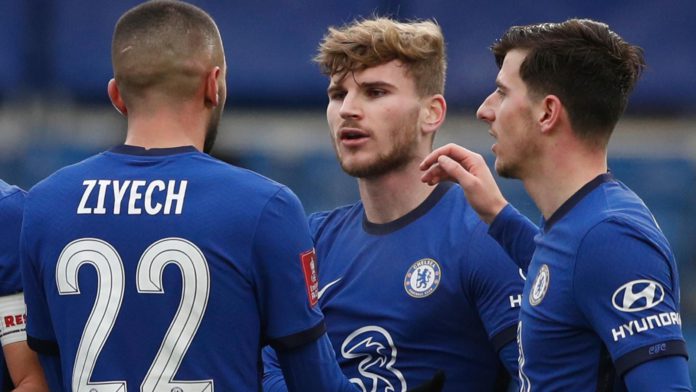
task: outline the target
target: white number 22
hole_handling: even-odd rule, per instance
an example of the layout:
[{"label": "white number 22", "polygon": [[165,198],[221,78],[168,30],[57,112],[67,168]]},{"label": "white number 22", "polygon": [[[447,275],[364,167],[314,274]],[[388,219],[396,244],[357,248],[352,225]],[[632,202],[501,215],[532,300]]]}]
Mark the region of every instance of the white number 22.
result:
[{"label": "white number 22", "polygon": [[[173,379],[205,313],[209,294],[210,278],[206,259],[198,247],[183,238],[166,238],[153,243],[142,255],[138,264],[136,281],[138,292],[144,294],[163,294],[162,275],[164,268],[169,264],[177,264],[182,276],[182,292],[179,307],[169,327],[157,354],[140,387],[140,392],[214,392],[213,380],[177,381]],[[122,303],[125,285],[123,264],[119,254],[109,243],[95,238],[84,238],[73,241],[63,249],[56,266],[56,283],[60,295],[79,295],[78,271],[86,262],[95,268],[99,283],[93,308],[84,329],[74,363],[72,382],[72,390],[76,392],[127,392],[126,381],[90,382],[95,363],[114,325]]]}]

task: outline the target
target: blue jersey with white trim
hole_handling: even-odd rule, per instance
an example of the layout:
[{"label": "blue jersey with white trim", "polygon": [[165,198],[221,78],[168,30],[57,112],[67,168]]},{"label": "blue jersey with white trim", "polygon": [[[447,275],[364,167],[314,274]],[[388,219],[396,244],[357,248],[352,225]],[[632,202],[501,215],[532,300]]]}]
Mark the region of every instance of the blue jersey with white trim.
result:
[{"label": "blue jersey with white trim", "polygon": [[319,262],[320,304],[326,319],[329,336],[342,369],[351,381],[367,391],[382,390],[404,391],[424,383],[440,369],[446,373],[445,391],[489,391],[494,389],[503,369],[497,356],[498,349],[514,340],[523,281],[515,265],[487,233],[487,228],[467,203],[459,186],[449,183],[438,186],[420,206],[398,220],[385,224],[375,224],[367,221],[362,203],[312,215],[310,220]]},{"label": "blue jersey with white trim", "polygon": [[36,186],[28,193],[21,242],[23,271],[29,317],[28,332],[30,345],[44,352],[59,352],[65,391],[107,391],[126,390],[159,391],[256,391],[260,388],[259,365],[260,348],[267,343],[284,348],[300,346],[318,338],[324,332],[322,315],[316,306],[316,280],[313,247],[302,205],[289,189],[255,173],[228,165],[190,147],[146,150],[138,147],[120,146],[59,171]]},{"label": "blue jersey with white trim", "polygon": [[[0,235],[0,297],[14,294],[22,291],[19,260],[19,238],[21,227],[23,206],[25,194],[21,189],[15,186],[11,186],[0,179],[0,223],[2,227],[2,235]],[[7,334],[23,334],[26,314],[5,314],[3,311],[0,315],[0,339],[5,338]],[[0,351],[0,390],[12,390],[12,383],[7,374],[4,356]]]},{"label": "blue jersey with white trim", "polygon": [[[535,239],[536,249],[529,265],[518,329],[520,348],[520,375],[523,391],[561,390],[566,391],[599,391],[622,390],[621,376],[634,367],[653,359],[676,355],[686,355],[679,311],[679,282],[676,264],[668,243],[648,209],[635,194],[609,174],[604,174],[587,184],[557,210],[542,226]],[[508,206],[492,224],[491,231],[507,249],[515,249],[501,227],[510,226],[516,232],[525,218]]]}]

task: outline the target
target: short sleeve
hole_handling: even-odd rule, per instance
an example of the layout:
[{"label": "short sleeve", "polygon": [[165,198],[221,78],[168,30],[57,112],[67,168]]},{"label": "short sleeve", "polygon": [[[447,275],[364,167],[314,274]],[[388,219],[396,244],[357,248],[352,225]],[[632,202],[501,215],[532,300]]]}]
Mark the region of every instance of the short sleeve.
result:
[{"label": "short sleeve", "polygon": [[39,247],[34,239],[37,234],[40,220],[35,223],[31,207],[31,195],[30,193],[25,211],[20,238],[20,253],[22,280],[27,313],[27,327],[26,331],[28,343],[33,350],[44,354],[53,355],[58,353],[58,347],[53,329],[44,288],[42,284],[41,268],[37,263],[37,254]]},{"label": "short sleeve", "polygon": [[22,291],[20,267],[20,236],[25,195],[20,189],[16,188],[13,192],[0,199],[0,221],[2,225],[2,235],[0,235],[0,341],[3,346],[12,343],[26,340],[26,311]]},{"label": "short sleeve", "polygon": [[468,262],[471,269],[471,275],[466,278],[473,292],[478,312],[490,339],[497,351],[507,343],[515,339],[523,286],[524,282],[518,268],[504,251],[486,232],[487,227],[481,222],[472,234],[472,238],[469,243]]},{"label": "short sleeve", "polygon": [[610,220],[598,224],[587,233],[578,250],[573,285],[574,296],[581,311],[594,331],[596,331],[608,349],[619,374],[647,361],[671,355],[687,355],[681,328],[681,318],[679,314],[679,296],[678,277],[669,255],[664,253],[656,243],[624,222]]},{"label": "short sleeve", "polygon": [[512,259],[522,270],[526,272],[535,250],[536,245],[534,239],[539,232],[539,228],[510,204],[508,204],[496,217],[490,226],[488,232],[503,248]]},{"label": "short sleeve", "polygon": [[16,293],[22,291],[19,262],[19,238],[21,229],[24,199],[24,192],[18,189],[17,191],[10,194],[0,200],[0,220],[2,227],[2,235],[0,235],[0,296]]},{"label": "short sleeve", "polygon": [[320,235],[322,227],[324,226],[324,222],[326,222],[326,219],[330,212],[328,211],[319,212],[310,214],[308,218],[309,230],[314,243],[316,244]]},{"label": "short sleeve", "polygon": [[284,186],[266,205],[259,220],[255,234],[253,248],[256,261],[254,265],[257,282],[257,295],[261,307],[262,331],[267,342],[277,349],[287,349],[299,346],[315,340],[325,332],[323,317],[317,305],[318,296],[318,274],[316,270],[316,258],[303,208],[295,195]]}]

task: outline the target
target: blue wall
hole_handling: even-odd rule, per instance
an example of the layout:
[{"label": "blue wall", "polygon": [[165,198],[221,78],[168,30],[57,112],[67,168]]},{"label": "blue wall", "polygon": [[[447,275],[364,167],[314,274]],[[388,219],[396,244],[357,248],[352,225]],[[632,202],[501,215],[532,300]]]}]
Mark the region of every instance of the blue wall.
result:
[{"label": "blue wall", "polygon": [[[403,18],[434,18],[441,24],[447,40],[450,62],[447,95],[451,108],[476,106],[492,88],[496,68],[487,47],[511,25],[564,20],[571,17],[587,17],[605,21],[628,41],[644,47],[649,66],[633,97],[631,110],[652,113],[696,112],[696,52],[694,45],[696,34],[696,2],[684,0],[649,1],[645,0],[594,0],[567,2],[552,0],[519,1],[513,0],[492,1],[434,0],[425,1],[363,0],[312,0],[228,1],[200,0],[192,1],[207,10],[218,22],[225,44],[229,66],[230,99],[233,105],[311,106],[323,103],[325,94],[325,80],[310,60],[328,25],[340,25],[357,17],[378,14]],[[106,84],[111,76],[110,43],[113,26],[120,14],[140,1],[46,0],[1,1],[0,12],[0,96],[9,99],[28,94],[39,94],[89,102],[106,102]]]}]

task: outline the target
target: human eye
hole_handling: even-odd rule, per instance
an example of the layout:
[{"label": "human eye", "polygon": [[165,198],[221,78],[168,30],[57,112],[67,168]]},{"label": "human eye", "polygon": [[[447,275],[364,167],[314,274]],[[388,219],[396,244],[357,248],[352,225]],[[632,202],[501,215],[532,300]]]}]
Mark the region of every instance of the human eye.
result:
[{"label": "human eye", "polygon": [[372,98],[378,98],[383,96],[387,94],[387,91],[383,89],[379,88],[371,88],[367,90],[367,95]]},{"label": "human eye", "polygon": [[345,98],[346,92],[343,90],[331,90],[333,91],[329,91],[328,96],[330,100],[342,100]]},{"label": "human eye", "polygon": [[496,88],[495,92],[498,96],[503,97],[505,96],[505,90],[504,92],[501,88],[497,87],[499,88]]}]

